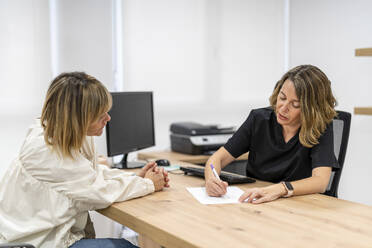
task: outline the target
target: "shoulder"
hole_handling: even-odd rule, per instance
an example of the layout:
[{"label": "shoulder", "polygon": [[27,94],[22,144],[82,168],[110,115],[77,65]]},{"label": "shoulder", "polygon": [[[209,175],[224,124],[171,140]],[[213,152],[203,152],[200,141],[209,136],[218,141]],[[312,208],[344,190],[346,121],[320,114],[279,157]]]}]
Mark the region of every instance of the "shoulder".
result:
[{"label": "shoulder", "polygon": [[319,138],[319,143],[325,142],[327,140],[331,140],[329,139],[333,140],[334,131],[333,130],[333,121],[331,121],[331,122],[327,124],[325,129]]},{"label": "shoulder", "polygon": [[271,121],[275,116],[274,112],[271,107],[268,107],[264,108],[252,109],[248,117],[242,125],[241,127],[244,129],[248,130],[252,128],[257,128],[265,126],[270,125]]},{"label": "shoulder", "polygon": [[252,120],[259,121],[270,120],[274,114],[274,112],[272,108],[270,107],[267,107],[263,108],[253,109],[250,113],[249,118],[254,119]]},{"label": "shoulder", "polygon": [[[24,142],[20,150],[19,155],[19,160],[22,162],[23,166],[28,172],[47,174],[57,170],[68,170],[71,168],[76,168],[81,165],[85,165],[89,164],[88,162],[92,163],[86,159],[79,153],[75,159],[62,157],[57,151],[53,151],[51,147],[45,142],[44,135],[44,130],[41,124],[39,119],[32,125],[31,125],[28,131]],[[85,148],[88,158],[93,157],[94,153],[94,147],[92,144],[93,142],[92,137],[86,140]]]},{"label": "shoulder", "polygon": [[44,139],[44,131],[42,125],[41,127],[40,119],[36,119],[34,123],[30,126],[28,130],[24,141],[19,154],[21,158],[24,158],[30,155],[35,153],[39,155],[44,152],[47,147],[46,143]]},{"label": "shoulder", "polygon": [[326,127],[325,129],[318,139],[318,144],[315,145],[311,148],[312,152],[329,152],[328,149],[334,150],[335,141],[339,146],[339,143],[342,141],[338,138],[334,139],[333,125],[333,121],[331,121]]}]

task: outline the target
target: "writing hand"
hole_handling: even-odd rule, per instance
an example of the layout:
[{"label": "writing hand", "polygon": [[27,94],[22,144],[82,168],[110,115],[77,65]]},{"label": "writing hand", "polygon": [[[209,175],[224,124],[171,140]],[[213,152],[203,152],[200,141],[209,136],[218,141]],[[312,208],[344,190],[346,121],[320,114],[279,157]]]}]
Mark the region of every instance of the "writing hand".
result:
[{"label": "writing hand", "polygon": [[209,196],[213,196],[218,197],[222,196],[226,194],[227,190],[228,183],[220,180],[213,176],[213,177],[210,178],[206,180],[205,187],[206,187],[206,191]]}]

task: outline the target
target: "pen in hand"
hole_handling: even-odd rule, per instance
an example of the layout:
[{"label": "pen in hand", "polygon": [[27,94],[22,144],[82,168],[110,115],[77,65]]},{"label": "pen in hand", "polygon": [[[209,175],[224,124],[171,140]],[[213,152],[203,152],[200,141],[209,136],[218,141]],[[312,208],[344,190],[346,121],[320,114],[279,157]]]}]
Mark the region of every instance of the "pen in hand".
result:
[{"label": "pen in hand", "polygon": [[211,183],[211,188],[213,189],[210,189],[212,193],[208,194],[212,196],[217,196],[219,197],[225,195],[227,192],[227,188],[228,184],[220,179],[220,178],[216,170],[213,165],[214,164],[210,164],[211,169],[214,175],[218,180],[220,182],[215,182]]},{"label": "pen in hand", "polygon": [[218,174],[213,165],[214,164],[210,164],[210,166],[215,177],[219,180],[221,180]]}]

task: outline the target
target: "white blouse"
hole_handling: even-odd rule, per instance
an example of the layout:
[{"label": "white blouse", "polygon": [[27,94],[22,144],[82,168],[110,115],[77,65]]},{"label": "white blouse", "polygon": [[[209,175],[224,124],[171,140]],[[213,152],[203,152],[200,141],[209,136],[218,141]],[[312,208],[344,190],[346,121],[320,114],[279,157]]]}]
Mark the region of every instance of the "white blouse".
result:
[{"label": "white blouse", "polygon": [[44,133],[40,123],[40,119],[37,119],[35,124],[31,126],[18,156],[11,164],[0,183],[0,243],[16,242],[23,243],[30,243],[37,247],[68,247],[85,236],[84,229],[87,222],[88,211],[105,208],[114,202],[118,202],[142,196],[154,192],[154,186],[151,180],[136,176],[132,173],[123,172],[117,169],[110,169],[105,166],[96,163],[96,153],[92,136],[88,137],[81,151],[75,160],[68,158],[61,158],[47,146],[44,140]]}]

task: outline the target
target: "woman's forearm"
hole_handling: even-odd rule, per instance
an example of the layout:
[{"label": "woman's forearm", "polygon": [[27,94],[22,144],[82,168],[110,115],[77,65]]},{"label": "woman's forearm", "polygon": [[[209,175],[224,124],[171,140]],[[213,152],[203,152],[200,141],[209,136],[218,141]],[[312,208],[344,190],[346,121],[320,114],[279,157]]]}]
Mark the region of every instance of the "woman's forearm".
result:
[{"label": "woman's forearm", "polygon": [[313,174],[311,177],[296,181],[291,182],[293,186],[294,190],[294,195],[302,195],[316,193],[323,193],[326,191],[329,181],[331,173],[331,167],[320,167],[313,170]]},{"label": "woman's forearm", "polygon": [[224,147],[222,147],[212,155],[208,160],[205,165],[205,179],[207,179],[213,176],[212,171],[210,167],[210,164],[213,164],[214,168],[216,169],[217,173],[220,173],[222,169],[223,168],[228,164],[234,160],[234,157],[231,156]]}]

